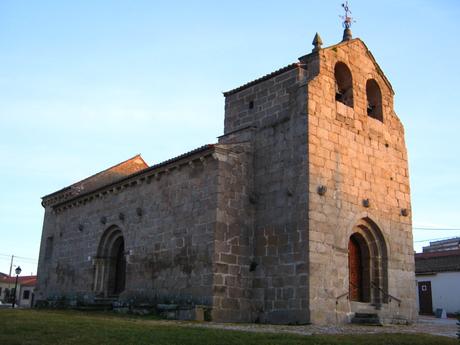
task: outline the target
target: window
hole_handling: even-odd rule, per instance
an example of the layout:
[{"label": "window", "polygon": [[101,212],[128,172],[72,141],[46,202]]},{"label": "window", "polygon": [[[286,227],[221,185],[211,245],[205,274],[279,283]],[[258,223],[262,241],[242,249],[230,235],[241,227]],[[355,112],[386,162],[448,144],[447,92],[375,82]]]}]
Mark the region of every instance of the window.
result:
[{"label": "window", "polygon": [[334,70],[336,90],[335,89],[336,93],[335,97],[336,101],[340,102],[350,107],[353,107],[353,86],[352,75],[350,70],[347,65],[339,61],[335,66]]},{"label": "window", "polygon": [[369,79],[366,84],[367,108],[367,115],[382,122],[383,122],[382,101],[382,97],[379,85],[374,79]]},{"label": "window", "polygon": [[24,290],[23,293],[23,298],[24,300],[28,300],[30,296],[30,290]]}]

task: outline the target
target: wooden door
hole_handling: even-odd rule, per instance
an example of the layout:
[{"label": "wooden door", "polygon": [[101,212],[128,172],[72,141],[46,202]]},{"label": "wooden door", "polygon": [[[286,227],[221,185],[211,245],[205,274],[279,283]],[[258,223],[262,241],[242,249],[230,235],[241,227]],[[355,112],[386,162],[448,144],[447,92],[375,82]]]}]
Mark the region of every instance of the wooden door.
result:
[{"label": "wooden door", "polygon": [[352,236],[349,241],[348,250],[349,282],[349,286],[350,300],[355,301],[362,301],[362,258],[361,251],[359,245],[356,240],[355,241]]},{"label": "wooden door", "polygon": [[418,282],[419,305],[419,313],[422,314],[433,314],[432,299],[431,282],[429,281],[424,281],[422,282]]}]

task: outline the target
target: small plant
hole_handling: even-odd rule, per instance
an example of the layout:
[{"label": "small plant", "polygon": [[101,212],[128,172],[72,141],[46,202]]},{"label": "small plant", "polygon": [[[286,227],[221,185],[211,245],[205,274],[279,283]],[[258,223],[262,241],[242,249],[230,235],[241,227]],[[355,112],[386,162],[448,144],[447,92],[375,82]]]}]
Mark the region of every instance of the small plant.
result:
[{"label": "small plant", "polygon": [[456,333],[457,335],[457,337],[460,341],[460,312],[457,312],[456,314],[457,318],[458,322],[457,320],[458,332]]}]

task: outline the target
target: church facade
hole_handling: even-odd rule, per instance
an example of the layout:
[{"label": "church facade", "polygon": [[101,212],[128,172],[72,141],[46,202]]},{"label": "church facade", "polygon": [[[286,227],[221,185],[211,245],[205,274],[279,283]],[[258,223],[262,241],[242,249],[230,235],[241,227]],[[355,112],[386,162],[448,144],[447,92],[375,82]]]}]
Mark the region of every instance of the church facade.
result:
[{"label": "church facade", "polygon": [[286,67],[225,93],[225,131],[216,144],[207,145],[162,163],[150,167],[138,156],[43,198],[45,212],[38,271],[37,299],[76,298],[87,300],[111,298],[130,303],[169,303],[207,306],[214,321],[286,323],[346,323],[357,313],[375,313],[383,323],[402,319],[409,322],[415,318],[415,284],[408,168],[403,126],[393,110],[393,88],[362,40],[348,37],[334,46],[323,48],[317,35],[313,51]]}]

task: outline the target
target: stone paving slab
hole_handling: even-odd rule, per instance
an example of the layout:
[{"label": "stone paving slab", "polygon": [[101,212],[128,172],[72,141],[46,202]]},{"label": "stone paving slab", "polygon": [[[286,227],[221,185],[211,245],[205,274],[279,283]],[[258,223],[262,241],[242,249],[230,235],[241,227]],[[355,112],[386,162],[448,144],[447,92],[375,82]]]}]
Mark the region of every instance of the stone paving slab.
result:
[{"label": "stone paving slab", "polygon": [[335,325],[327,326],[305,325],[294,326],[286,325],[239,324],[207,322],[202,323],[192,322],[168,321],[159,321],[159,323],[166,325],[173,323],[180,326],[209,328],[262,333],[285,333],[303,335],[330,334],[364,334],[387,333],[422,333],[455,338],[458,331],[455,319],[440,319],[425,317],[420,317],[417,322],[411,325],[398,325],[370,326],[354,325],[350,324],[337,326]]}]

